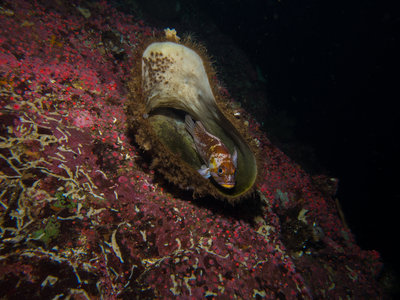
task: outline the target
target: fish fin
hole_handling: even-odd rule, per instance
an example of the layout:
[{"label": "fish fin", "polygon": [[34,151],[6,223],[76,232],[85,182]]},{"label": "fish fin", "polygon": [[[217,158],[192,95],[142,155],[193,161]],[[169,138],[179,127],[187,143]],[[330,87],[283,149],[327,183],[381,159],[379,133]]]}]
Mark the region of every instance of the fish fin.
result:
[{"label": "fish fin", "polygon": [[234,163],[235,168],[237,168],[237,159],[238,155],[237,152],[236,147],[234,147],[234,151],[232,155],[233,165]]},{"label": "fish fin", "polygon": [[196,121],[195,123],[195,127],[196,127],[202,132],[207,132],[207,131],[204,126],[200,121]]},{"label": "fish fin", "polygon": [[205,166],[207,165],[202,165],[200,170],[199,168],[198,170],[199,174],[203,176],[203,177],[207,179],[210,178],[211,175],[210,170],[210,169]]},{"label": "fish fin", "polygon": [[185,118],[185,127],[188,132],[192,137],[194,136],[194,132],[195,124],[193,120],[190,115],[186,115]]}]

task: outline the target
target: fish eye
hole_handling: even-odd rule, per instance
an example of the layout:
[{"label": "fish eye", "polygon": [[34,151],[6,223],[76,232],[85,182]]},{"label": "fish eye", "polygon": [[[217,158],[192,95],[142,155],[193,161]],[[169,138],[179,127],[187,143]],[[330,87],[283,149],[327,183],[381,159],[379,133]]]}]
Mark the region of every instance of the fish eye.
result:
[{"label": "fish eye", "polygon": [[219,167],[217,171],[218,173],[219,174],[223,174],[223,170],[220,166],[220,169]]}]

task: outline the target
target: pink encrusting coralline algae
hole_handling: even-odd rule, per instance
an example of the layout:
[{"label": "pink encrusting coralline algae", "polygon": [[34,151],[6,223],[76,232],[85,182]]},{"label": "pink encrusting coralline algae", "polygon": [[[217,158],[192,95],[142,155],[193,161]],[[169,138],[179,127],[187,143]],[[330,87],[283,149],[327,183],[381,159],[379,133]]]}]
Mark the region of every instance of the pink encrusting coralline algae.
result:
[{"label": "pink encrusting coralline algae", "polygon": [[133,51],[138,42],[153,34],[154,30],[133,17],[118,12],[105,2],[8,0],[0,5],[0,239],[0,297],[6,299],[48,299],[70,297],[77,299],[156,298],[209,299],[340,299],[379,299],[383,294],[376,278],[381,268],[379,254],[374,251],[364,251],[357,246],[352,235],[339,216],[333,195],[322,188],[323,177],[312,178],[269,141],[249,114],[241,111],[254,138],[258,140],[264,159],[263,177],[256,195],[235,207],[206,199],[192,200],[190,193],[182,192],[162,182],[146,165],[146,160],[128,136],[125,120],[124,106],[128,96],[126,85],[133,65]]}]

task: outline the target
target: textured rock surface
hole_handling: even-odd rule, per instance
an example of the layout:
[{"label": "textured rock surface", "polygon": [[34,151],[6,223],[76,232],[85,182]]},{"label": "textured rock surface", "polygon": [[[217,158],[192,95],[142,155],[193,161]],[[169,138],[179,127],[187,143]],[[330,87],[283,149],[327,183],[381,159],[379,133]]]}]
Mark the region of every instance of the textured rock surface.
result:
[{"label": "textured rock surface", "polygon": [[139,21],[115,11],[104,3],[44,4],[39,1],[6,1],[0,8],[0,215],[0,296],[9,299],[48,299],[67,296],[75,298],[169,298],[176,296],[187,299],[191,297],[292,299],[305,298],[378,298],[383,295],[375,279],[380,270],[379,254],[374,251],[364,251],[357,246],[351,233],[342,223],[332,193],[331,181],[323,177],[313,179],[271,143],[245,111],[239,110],[263,153],[264,173],[256,195],[235,208],[210,199],[192,200],[191,196],[166,185],[146,165],[146,160],[127,137],[124,110],[127,95],[126,84],[133,64],[131,52],[139,40],[152,34],[153,30]]}]

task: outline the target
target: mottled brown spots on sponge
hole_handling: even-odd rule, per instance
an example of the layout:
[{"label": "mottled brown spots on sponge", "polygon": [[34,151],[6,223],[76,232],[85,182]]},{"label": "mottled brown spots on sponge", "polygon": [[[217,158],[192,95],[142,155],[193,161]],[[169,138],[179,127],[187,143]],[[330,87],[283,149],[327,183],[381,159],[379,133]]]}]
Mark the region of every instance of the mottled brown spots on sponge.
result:
[{"label": "mottled brown spots on sponge", "polygon": [[164,57],[163,53],[157,52],[152,51],[149,58],[143,58],[144,68],[147,73],[148,71],[148,76],[149,80],[147,82],[144,86],[144,90],[149,90],[156,84],[163,82],[165,82],[165,78],[163,74],[165,73],[168,68],[172,65],[174,61],[168,57]]}]

